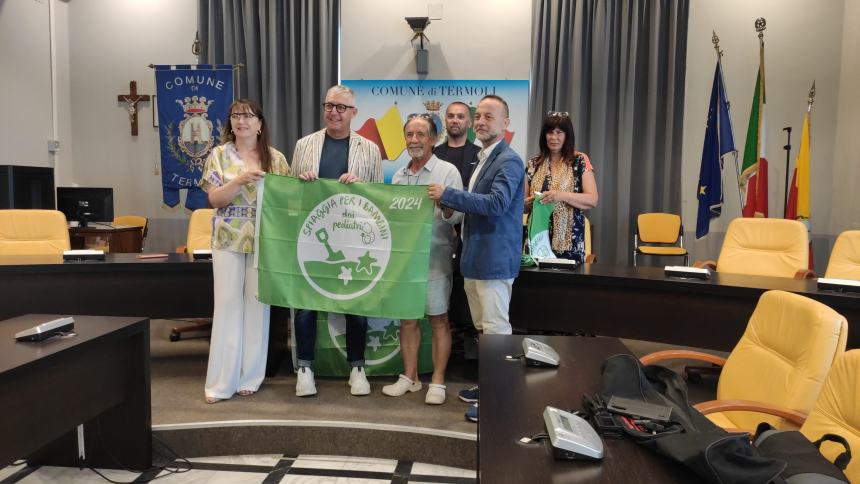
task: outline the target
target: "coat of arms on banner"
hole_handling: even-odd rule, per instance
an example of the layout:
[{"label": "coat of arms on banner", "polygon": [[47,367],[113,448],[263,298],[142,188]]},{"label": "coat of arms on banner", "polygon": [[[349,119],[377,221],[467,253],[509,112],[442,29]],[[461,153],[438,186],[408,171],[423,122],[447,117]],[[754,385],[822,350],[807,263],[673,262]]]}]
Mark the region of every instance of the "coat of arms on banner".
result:
[{"label": "coat of arms on banner", "polygon": [[[202,171],[204,159],[212,148],[215,140],[212,121],[208,119],[208,108],[215,101],[209,100],[204,97],[192,96],[191,98],[186,97],[182,100],[176,100],[182,107],[184,114],[184,119],[179,122],[178,129],[178,136],[169,136],[170,141],[175,143],[182,152],[190,158],[190,162],[195,170]],[[224,133],[222,124],[219,119],[217,129],[219,137]],[[172,151],[176,150],[176,146],[171,146]]]},{"label": "coat of arms on banner", "polygon": [[205,162],[212,148],[222,140],[228,107],[233,100],[232,83],[232,66],[156,66],[156,82],[158,94],[162,168],[163,202],[171,208],[180,204],[180,190],[187,190],[185,207],[191,210],[207,207],[207,196],[198,186]]}]

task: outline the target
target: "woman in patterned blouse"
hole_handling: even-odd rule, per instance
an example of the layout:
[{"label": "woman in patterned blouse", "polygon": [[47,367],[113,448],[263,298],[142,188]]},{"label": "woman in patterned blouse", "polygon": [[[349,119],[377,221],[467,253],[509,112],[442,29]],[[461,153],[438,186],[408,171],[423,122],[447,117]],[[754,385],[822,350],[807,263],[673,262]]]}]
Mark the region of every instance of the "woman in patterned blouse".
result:
[{"label": "woman in patterned blouse", "polygon": [[239,99],[230,106],[226,129],[226,142],[212,150],[206,162],[200,185],[208,194],[208,201],[216,210],[213,220],[213,237],[214,315],[204,399],[209,403],[231,398],[234,394],[249,395],[257,391],[264,377],[267,352],[270,308],[257,300],[257,272],[254,266],[254,243],[258,184],[267,173],[286,175],[290,169],[283,154],[270,146],[267,125],[260,106],[254,101]]},{"label": "woman in patterned blouse", "polygon": [[585,259],[584,234],[584,216],[582,210],[596,207],[598,200],[597,186],[590,160],[587,155],[574,149],[575,136],[572,122],[567,112],[550,111],[545,118],[539,140],[541,153],[528,160],[526,168],[526,185],[525,212],[529,213],[535,198],[535,192],[541,192],[540,203],[556,202],[550,221],[551,248],[556,257],[574,260],[582,264]]}]

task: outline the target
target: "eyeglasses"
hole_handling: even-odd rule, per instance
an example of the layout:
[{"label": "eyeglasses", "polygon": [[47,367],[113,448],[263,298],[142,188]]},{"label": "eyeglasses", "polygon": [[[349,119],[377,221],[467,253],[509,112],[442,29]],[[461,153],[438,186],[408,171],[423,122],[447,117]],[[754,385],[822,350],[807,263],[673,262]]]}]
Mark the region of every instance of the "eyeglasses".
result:
[{"label": "eyeglasses", "polygon": [[421,118],[427,121],[430,128],[430,134],[435,137],[437,134],[437,130],[435,122],[431,114],[427,113],[413,113],[407,116],[407,123],[413,119],[417,118]]},{"label": "eyeglasses", "polygon": [[321,104],[326,112],[330,112],[334,109],[336,109],[338,113],[344,113],[347,109],[356,107],[352,106],[343,104],[337,104],[325,102],[325,103]]},{"label": "eyeglasses", "polygon": [[255,113],[243,112],[241,113],[231,113],[229,117],[233,120],[237,120],[242,119],[249,120],[254,118],[258,116]]},{"label": "eyeglasses", "polygon": [[563,112],[553,111],[551,110],[547,112],[547,116],[558,117],[569,117],[569,113],[567,112]]}]

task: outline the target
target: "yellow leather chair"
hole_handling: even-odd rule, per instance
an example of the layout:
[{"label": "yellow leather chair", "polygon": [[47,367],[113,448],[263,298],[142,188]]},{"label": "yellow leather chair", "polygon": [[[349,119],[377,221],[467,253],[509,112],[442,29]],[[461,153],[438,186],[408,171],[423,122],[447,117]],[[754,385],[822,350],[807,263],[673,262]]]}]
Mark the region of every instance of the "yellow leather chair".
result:
[{"label": "yellow leather chair", "polygon": [[[759,420],[764,421],[763,415],[779,415],[799,427],[799,431],[814,443],[826,433],[838,435],[846,439],[855,456],[843,471],[850,482],[860,482],[860,459],[856,458],[857,449],[860,449],[860,401],[857,397],[860,386],[860,350],[856,349],[844,353],[836,358],[828,374],[816,401],[808,415],[781,407],[760,406],[744,402],[733,404],[729,402],[721,406],[725,410],[742,410],[759,412]],[[841,445],[825,441],[820,448],[821,453],[832,463],[845,450]]]},{"label": "yellow leather chair", "polygon": [[[177,248],[177,252],[191,253],[195,250],[202,249],[211,249],[212,231],[212,219],[214,215],[214,209],[197,209],[190,215],[186,244]],[[187,321],[192,324],[185,326],[172,328],[169,338],[172,341],[178,341],[183,333],[188,332],[195,332],[211,330],[212,324],[211,319],[205,318],[200,318]]]},{"label": "yellow leather chair", "polygon": [[593,263],[597,262],[597,255],[593,253],[592,247],[592,226],[588,218],[589,217],[584,217],[584,235],[585,263]]},{"label": "yellow leather chair", "polygon": [[[682,350],[668,350],[647,355],[641,359],[643,364],[650,364],[669,359],[695,359],[723,366],[718,384],[716,401],[702,403],[695,406],[722,428],[753,431],[759,422],[766,421],[778,428],[797,428],[784,420],[806,414],[812,410],[825,379],[835,359],[845,351],[848,327],[844,317],[822,303],[796,294],[775,290],[765,292],[760,298],[743,335],[727,359],[699,352]],[[777,415],[768,416],[742,411],[726,411],[727,407],[736,410],[765,408],[786,409]]]},{"label": "yellow leather chair", "polygon": [[637,232],[634,236],[633,265],[637,266],[637,254],[657,256],[682,257],[687,266],[689,254],[683,246],[683,228],[680,216],[667,213],[645,213],[637,216]]},{"label": "yellow leather chair", "polygon": [[213,230],[212,225],[212,220],[215,210],[213,209],[199,209],[192,212],[189,221],[186,244],[177,248],[177,252],[182,252],[191,253],[195,250],[211,249],[211,243]]},{"label": "yellow leather chair", "polygon": [[[799,430],[813,443],[827,433],[839,435],[846,439],[855,456],[844,471],[850,482],[860,482],[860,460],[857,456],[860,443],[860,375],[860,349],[847,352],[838,358],[832,367],[814,407]],[[825,457],[832,462],[843,452],[842,446],[829,442],[824,442],[820,450]]]},{"label": "yellow leather chair", "polygon": [[148,229],[148,220],[146,217],[133,215],[124,215],[122,216],[118,216],[113,219],[113,225],[136,226],[141,228],[142,234],[142,238],[145,239]]},{"label": "yellow leather chair", "polygon": [[0,210],[0,255],[31,255],[60,254],[64,251],[70,249],[70,241],[67,223],[65,216],[62,212],[54,210],[16,209]]},{"label": "yellow leather chair", "polygon": [[832,250],[826,271],[825,277],[832,278],[860,280],[860,230],[844,231],[839,236],[836,241]]},{"label": "yellow leather chair", "polygon": [[765,218],[736,218],[730,223],[717,261],[696,262],[693,266],[706,267],[721,272],[738,274],[801,278],[814,278],[815,274],[808,270],[809,257],[808,252],[809,243],[807,229],[800,221],[792,220]]}]

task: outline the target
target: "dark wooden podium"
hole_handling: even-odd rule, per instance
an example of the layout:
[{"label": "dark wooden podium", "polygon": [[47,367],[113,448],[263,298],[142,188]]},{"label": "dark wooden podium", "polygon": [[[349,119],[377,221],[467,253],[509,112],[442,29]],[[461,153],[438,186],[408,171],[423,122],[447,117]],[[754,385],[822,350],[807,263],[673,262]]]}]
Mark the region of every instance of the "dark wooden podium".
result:
[{"label": "dark wooden podium", "polygon": [[149,320],[137,317],[74,316],[76,336],[66,338],[56,337],[40,342],[17,342],[12,336],[17,332],[61,316],[33,314],[0,321],[0,411],[0,468],[22,458],[42,465],[78,466],[78,444],[76,427],[83,424],[84,446],[87,463],[95,467],[145,469],[151,465],[150,346]]},{"label": "dark wooden podium", "polygon": [[104,225],[90,223],[87,227],[69,227],[71,249],[97,249],[112,253],[142,253],[142,233],[141,228],[136,226]]}]

